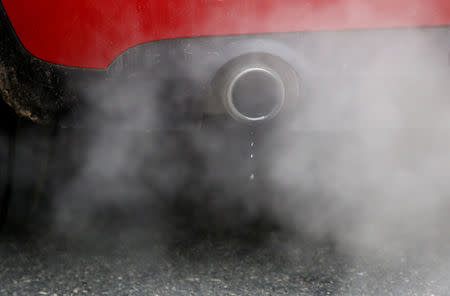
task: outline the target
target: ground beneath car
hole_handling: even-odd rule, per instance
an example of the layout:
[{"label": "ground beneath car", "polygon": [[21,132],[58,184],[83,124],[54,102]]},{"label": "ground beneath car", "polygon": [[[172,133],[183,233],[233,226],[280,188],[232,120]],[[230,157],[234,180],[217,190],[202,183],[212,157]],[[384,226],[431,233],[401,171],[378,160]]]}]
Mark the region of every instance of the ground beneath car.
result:
[{"label": "ground beneath car", "polygon": [[431,295],[448,295],[450,279],[450,240],[444,238],[440,247],[414,246],[393,257],[391,253],[380,250],[375,254],[352,254],[339,248],[332,242],[280,231],[249,227],[247,234],[197,232],[182,226],[160,228],[147,224],[140,224],[133,227],[95,230],[75,235],[58,233],[10,235],[4,233],[0,238],[0,295]]}]

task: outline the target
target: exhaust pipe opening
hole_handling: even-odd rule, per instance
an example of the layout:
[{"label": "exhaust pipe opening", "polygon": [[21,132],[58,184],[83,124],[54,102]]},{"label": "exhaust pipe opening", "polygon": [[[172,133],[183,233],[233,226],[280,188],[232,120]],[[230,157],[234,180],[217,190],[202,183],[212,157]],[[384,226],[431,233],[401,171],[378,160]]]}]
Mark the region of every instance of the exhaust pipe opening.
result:
[{"label": "exhaust pipe opening", "polygon": [[267,67],[257,66],[248,66],[243,68],[231,75],[227,89],[223,101],[224,105],[229,114],[236,120],[249,123],[256,123],[266,121],[275,117],[282,109],[285,99],[286,90],[282,79],[277,72]]},{"label": "exhaust pipe opening", "polygon": [[276,117],[281,117],[276,121],[278,125],[285,119],[289,118],[292,111],[296,109],[299,102],[300,86],[299,88],[300,79],[297,73],[292,66],[281,58],[267,53],[253,53],[246,54],[230,60],[221,67],[217,72],[212,82],[214,96],[218,112],[226,112],[231,118],[242,123],[251,125],[267,123]]}]

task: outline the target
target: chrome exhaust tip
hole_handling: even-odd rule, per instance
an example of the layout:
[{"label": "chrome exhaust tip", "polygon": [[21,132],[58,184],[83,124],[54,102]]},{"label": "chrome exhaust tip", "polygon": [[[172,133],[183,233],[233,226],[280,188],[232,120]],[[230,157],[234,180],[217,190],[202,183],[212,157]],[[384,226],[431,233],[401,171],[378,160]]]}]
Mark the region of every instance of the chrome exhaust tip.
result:
[{"label": "chrome exhaust tip", "polygon": [[272,69],[265,66],[256,65],[254,66],[247,66],[235,71],[229,76],[228,83],[226,83],[225,92],[223,96],[223,103],[227,112],[234,119],[245,123],[254,124],[268,121],[278,115],[284,104],[286,93],[286,88],[282,79],[278,73]]}]

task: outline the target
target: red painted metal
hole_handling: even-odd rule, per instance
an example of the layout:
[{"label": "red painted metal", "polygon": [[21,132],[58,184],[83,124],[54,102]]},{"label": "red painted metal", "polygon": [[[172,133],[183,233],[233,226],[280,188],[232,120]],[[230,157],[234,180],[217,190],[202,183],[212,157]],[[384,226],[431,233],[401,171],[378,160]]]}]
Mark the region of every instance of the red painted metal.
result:
[{"label": "red painted metal", "polygon": [[445,0],[1,0],[16,32],[25,48],[38,58],[54,63],[72,66],[95,68],[105,68],[117,56],[126,49],[141,43],[169,38],[217,35],[323,30],[334,30],[362,28],[425,26],[445,25],[450,24],[450,0]]}]

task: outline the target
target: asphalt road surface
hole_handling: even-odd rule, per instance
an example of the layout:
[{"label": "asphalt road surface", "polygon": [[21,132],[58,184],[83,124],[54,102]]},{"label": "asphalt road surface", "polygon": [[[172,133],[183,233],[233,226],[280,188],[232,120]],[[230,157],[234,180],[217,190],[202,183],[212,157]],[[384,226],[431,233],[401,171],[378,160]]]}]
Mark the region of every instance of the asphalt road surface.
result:
[{"label": "asphalt road surface", "polygon": [[298,235],[278,229],[252,225],[236,233],[231,231],[218,232],[200,231],[185,225],[174,223],[174,219],[168,219],[172,225],[167,224],[163,227],[140,221],[130,224],[92,229],[83,233],[40,233],[34,229],[33,233],[4,233],[0,238],[0,295],[396,295],[450,295],[450,247],[449,240],[439,246],[413,246],[394,255],[387,250],[379,250],[374,253],[354,253],[344,250],[329,240],[319,240],[307,235]]}]

